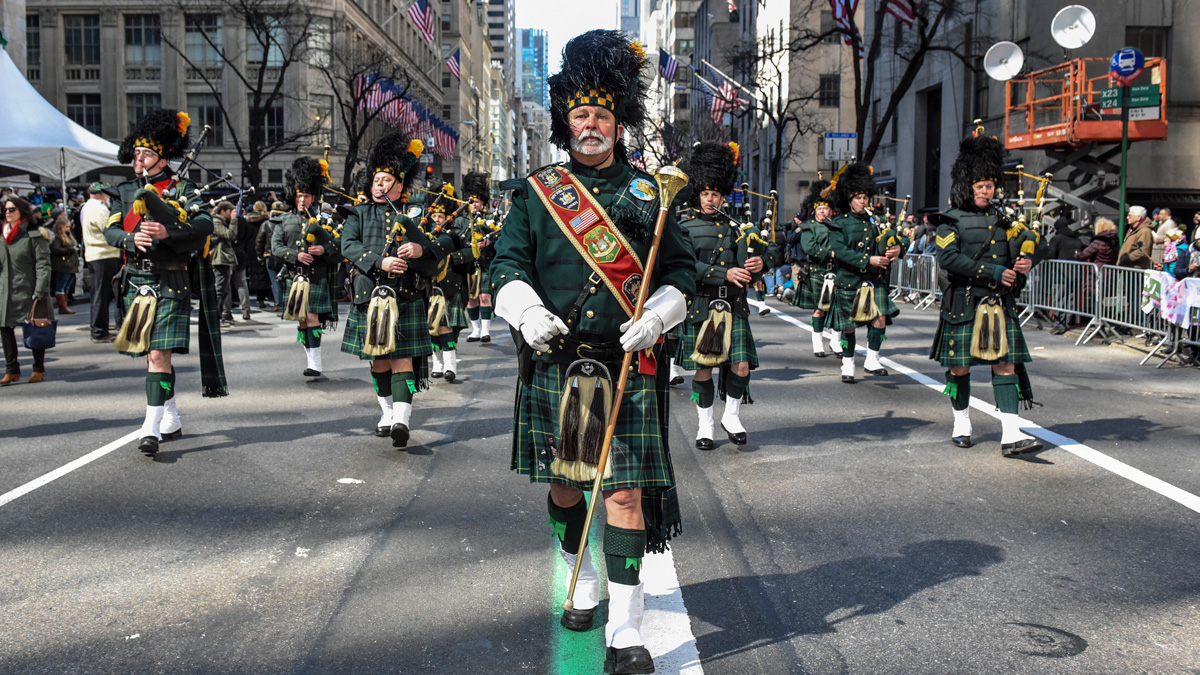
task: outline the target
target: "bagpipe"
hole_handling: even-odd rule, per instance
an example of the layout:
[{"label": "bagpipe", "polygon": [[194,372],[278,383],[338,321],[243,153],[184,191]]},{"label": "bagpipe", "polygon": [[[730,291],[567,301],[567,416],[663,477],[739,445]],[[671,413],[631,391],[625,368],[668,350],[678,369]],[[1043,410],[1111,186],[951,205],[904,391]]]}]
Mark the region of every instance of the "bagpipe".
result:
[{"label": "bagpipe", "polygon": [[[399,315],[399,306],[397,289],[388,284],[385,280],[406,276],[408,271],[399,273],[385,272],[381,269],[375,269],[370,273],[376,285],[371,293],[366,314],[367,331],[364,338],[362,350],[365,355],[379,357],[388,355],[395,351],[396,331]],[[397,218],[387,233],[380,259],[392,257],[397,253],[406,230],[401,219]],[[393,210],[399,211],[398,207],[384,196]]]}]

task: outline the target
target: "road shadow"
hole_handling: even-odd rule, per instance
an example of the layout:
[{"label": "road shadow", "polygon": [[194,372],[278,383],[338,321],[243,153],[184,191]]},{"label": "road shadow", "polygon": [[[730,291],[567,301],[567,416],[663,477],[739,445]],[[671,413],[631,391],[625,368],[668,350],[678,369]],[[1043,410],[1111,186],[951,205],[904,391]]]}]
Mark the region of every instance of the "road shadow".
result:
[{"label": "road shadow", "polygon": [[[828,563],[797,573],[718,579],[682,587],[682,591],[695,628],[707,624],[713,628],[697,637],[697,646],[706,661],[714,661],[799,637],[836,632],[838,624],[860,617],[883,613],[922,591],[964,577],[978,576],[988,567],[1004,561],[1002,548],[970,540],[931,540],[906,545],[895,555],[864,556]],[[789,608],[786,613],[776,612],[776,606]]]},{"label": "road shadow", "polygon": [[931,421],[912,417],[896,417],[894,411],[888,411],[882,415],[871,417],[865,417],[851,422],[823,422],[813,419],[813,424],[781,427],[752,431],[751,438],[759,445],[814,446],[830,440],[836,440],[849,444],[858,441],[864,442],[902,439],[915,429],[935,424]]},{"label": "road shadow", "polygon": [[62,434],[66,431],[72,433],[107,430],[117,428],[124,428],[129,429],[136,428],[137,424],[123,417],[105,419],[87,418],[72,420],[68,423],[58,421],[51,423],[31,425],[4,431],[9,437],[18,439],[51,437]]},{"label": "road shadow", "polygon": [[1134,442],[1150,440],[1153,434],[1160,433],[1174,429],[1174,427],[1140,417],[1131,417],[1125,418],[1116,417],[1104,419],[1094,419],[1076,423],[1054,424],[1050,429],[1056,433],[1081,442],[1096,441],[1119,442]]}]

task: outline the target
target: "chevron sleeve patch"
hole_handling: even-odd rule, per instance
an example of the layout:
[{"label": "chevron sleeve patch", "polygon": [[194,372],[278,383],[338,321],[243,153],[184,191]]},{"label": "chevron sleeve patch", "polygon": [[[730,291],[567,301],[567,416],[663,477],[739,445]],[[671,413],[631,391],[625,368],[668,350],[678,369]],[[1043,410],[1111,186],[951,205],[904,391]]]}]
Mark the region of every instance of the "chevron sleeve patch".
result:
[{"label": "chevron sleeve patch", "polygon": [[952,232],[944,236],[936,236],[936,244],[939,249],[944,249],[954,241],[956,237],[955,233]]}]

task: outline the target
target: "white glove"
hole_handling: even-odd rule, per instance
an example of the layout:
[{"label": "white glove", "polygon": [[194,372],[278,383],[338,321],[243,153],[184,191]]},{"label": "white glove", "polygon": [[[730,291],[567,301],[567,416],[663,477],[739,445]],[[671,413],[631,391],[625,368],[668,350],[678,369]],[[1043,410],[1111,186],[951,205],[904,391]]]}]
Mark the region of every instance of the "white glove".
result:
[{"label": "white glove", "polygon": [[548,340],[555,335],[566,335],[569,331],[564,322],[544,307],[540,297],[532,286],[522,281],[513,281],[503,286],[495,299],[495,310],[498,315],[511,325],[516,326],[528,344],[537,351],[544,351],[549,348]]},{"label": "white glove", "polygon": [[621,339],[622,348],[627,352],[638,351],[653,346],[661,334],[678,324],[686,317],[687,305],[686,299],[676,287],[667,285],[659,288],[646,300],[642,317],[635,324],[631,319],[620,326],[623,333]]}]

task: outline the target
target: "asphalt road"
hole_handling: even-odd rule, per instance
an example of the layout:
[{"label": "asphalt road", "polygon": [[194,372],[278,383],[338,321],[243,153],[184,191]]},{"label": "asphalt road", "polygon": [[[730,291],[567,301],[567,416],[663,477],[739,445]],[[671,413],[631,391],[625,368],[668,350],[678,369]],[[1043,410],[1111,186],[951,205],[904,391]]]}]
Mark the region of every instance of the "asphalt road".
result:
[{"label": "asphalt road", "polygon": [[[341,331],[326,335],[325,379],[307,382],[293,328],[261,312],[225,334],[230,397],[201,399],[196,356],[177,358],[178,393],[185,434],[151,461],[127,443],[13,499],[13,491],[136,430],[144,407],[143,364],[87,340],[86,308],[62,321],[45,383],[0,388],[0,673],[598,673],[602,629],[564,636],[554,609],[562,594],[545,513],[545,491],[508,471],[514,363],[502,321],[491,345],[463,344],[459,383],[437,385],[416,399],[412,449],[400,453],[370,433],[378,415],[365,364],[337,352]],[[672,443],[684,514],[684,534],[673,546],[674,567],[700,663],[688,665],[687,649],[655,654],[666,673],[1200,673],[1200,513],[1145,486],[1157,477],[1190,495],[1200,494],[1198,377],[1196,369],[1138,367],[1139,354],[1028,330],[1037,407],[1028,419],[1079,444],[1016,460],[999,456],[999,421],[974,410],[976,448],[951,446],[949,403],[939,392],[901,373],[844,386],[835,359],[812,357],[807,334],[778,316],[753,317],[762,365],[751,381],[755,404],[742,408],[751,443],[694,451],[695,414],[686,383],[674,392]],[[926,358],[936,316],[904,305],[883,352],[898,364],[941,382],[941,369]],[[1107,457],[1138,482],[1083,458],[1082,445]],[[993,400],[987,380],[976,380],[974,393],[985,405]],[[647,624],[659,629],[663,613],[652,613]]]}]

